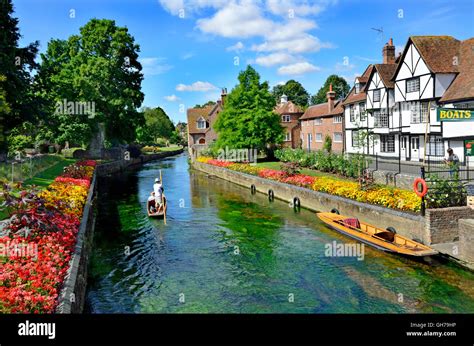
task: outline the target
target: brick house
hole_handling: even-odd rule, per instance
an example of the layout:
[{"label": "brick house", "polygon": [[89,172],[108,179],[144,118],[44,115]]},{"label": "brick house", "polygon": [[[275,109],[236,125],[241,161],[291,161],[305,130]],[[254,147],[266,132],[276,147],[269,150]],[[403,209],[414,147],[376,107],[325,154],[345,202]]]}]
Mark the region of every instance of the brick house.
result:
[{"label": "brick house", "polygon": [[332,89],[332,85],[330,85],[330,89],[327,94],[328,102],[312,106],[308,108],[300,119],[301,123],[301,132],[302,148],[309,151],[313,150],[323,150],[324,142],[326,136],[330,137],[332,141],[332,151],[340,153],[344,152],[343,119],[343,114],[344,112],[341,100],[335,100],[335,93]]},{"label": "brick house", "polygon": [[299,120],[304,113],[303,109],[295,104],[291,101],[288,101],[287,95],[282,95],[281,101],[275,108],[275,112],[281,117],[280,119],[282,127],[284,127],[285,131],[285,138],[283,143],[283,147],[294,148],[301,148],[301,137],[300,139],[301,128]]},{"label": "brick house", "polygon": [[220,112],[222,111],[227,91],[226,89],[222,89],[221,98],[214,105],[210,105],[202,108],[188,108],[187,113],[188,141],[188,149],[191,156],[194,157],[202,150],[207,149],[209,145],[217,140],[217,134],[214,129],[214,125]]}]

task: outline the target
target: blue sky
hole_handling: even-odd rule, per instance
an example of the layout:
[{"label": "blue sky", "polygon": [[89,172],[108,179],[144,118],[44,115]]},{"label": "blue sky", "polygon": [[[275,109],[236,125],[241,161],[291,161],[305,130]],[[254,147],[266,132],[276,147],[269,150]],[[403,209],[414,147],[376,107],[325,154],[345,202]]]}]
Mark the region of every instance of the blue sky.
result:
[{"label": "blue sky", "polygon": [[[335,73],[344,77],[352,84],[354,77],[363,72],[367,64],[381,62],[381,49],[391,36],[398,51],[402,49],[409,35],[451,35],[461,40],[474,36],[474,6],[471,0],[442,1],[438,0],[383,0],[307,0],[70,0],[14,0],[15,16],[19,18],[23,45],[38,39],[44,52],[51,37],[66,39],[92,18],[114,19],[119,26],[126,26],[141,48],[140,59],[144,68],[145,79],[141,87],[145,95],[144,106],[161,106],[175,122],[186,120],[186,108],[218,98],[222,87],[226,87],[229,91],[236,85],[238,72],[250,63],[271,86],[292,79],[299,80],[312,95],[321,87],[328,75]],[[370,28],[384,28],[382,34]]]}]

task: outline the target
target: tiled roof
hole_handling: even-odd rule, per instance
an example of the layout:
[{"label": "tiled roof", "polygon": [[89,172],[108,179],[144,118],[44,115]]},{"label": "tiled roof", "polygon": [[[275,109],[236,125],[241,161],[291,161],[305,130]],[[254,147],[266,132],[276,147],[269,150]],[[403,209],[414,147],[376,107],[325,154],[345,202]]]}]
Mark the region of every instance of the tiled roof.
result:
[{"label": "tiled roof", "polygon": [[373,69],[373,65],[368,65],[368,66],[362,75],[356,78],[359,82],[360,83],[362,84],[360,88],[359,93],[355,94],[355,86],[353,86],[349,93],[343,101],[342,104],[344,105],[358,102],[365,101],[366,97],[366,94],[364,90],[364,84],[367,83],[369,77]]},{"label": "tiled roof", "polygon": [[457,68],[456,64],[453,64],[453,58],[458,55],[460,41],[451,36],[411,36],[410,39],[414,44],[430,70],[434,73],[448,73],[457,72]]},{"label": "tiled roof", "polygon": [[474,37],[461,42],[458,54],[459,60],[458,70],[459,72],[440,100],[442,102],[455,101],[469,99],[474,99]]},{"label": "tiled roof", "polygon": [[302,113],[304,112],[302,108],[297,105],[296,105],[291,101],[287,101],[289,102],[278,104],[275,108],[275,112],[281,115],[286,114]]},{"label": "tiled roof", "polygon": [[395,83],[391,80],[396,70],[398,65],[393,63],[394,64],[375,64],[374,66],[382,80],[382,81],[387,88],[393,88]]},{"label": "tiled roof", "polygon": [[203,118],[207,121],[209,121],[209,113],[214,109],[215,105],[210,105],[203,108],[191,108],[187,110],[187,112],[188,132],[191,134],[205,133],[208,129],[197,129],[197,123],[198,119],[202,117]]},{"label": "tiled roof", "polygon": [[315,105],[308,108],[304,113],[300,120],[311,119],[322,117],[330,116],[339,115],[343,114],[344,109],[343,111],[342,103],[340,100],[336,101],[335,100],[334,110],[333,108],[332,112],[328,112],[328,102],[324,103]]}]

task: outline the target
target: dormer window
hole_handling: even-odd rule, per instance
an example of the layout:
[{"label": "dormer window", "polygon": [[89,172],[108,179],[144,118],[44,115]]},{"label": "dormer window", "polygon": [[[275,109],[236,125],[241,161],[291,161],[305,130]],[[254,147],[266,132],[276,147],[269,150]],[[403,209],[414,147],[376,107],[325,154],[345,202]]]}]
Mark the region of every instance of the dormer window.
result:
[{"label": "dormer window", "polygon": [[355,83],[355,94],[361,93],[360,92],[360,83],[356,82],[358,83]]},{"label": "dormer window", "polygon": [[205,120],[203,118],[199,118],[201,119],[198,119],[197,124],[197,129],[206,129],[207,125]]},{"label": "dormer window", "polygon": [[291,116],[289,115],[283,115],[282,118],[282,122],[290,122],[291,120]]}]

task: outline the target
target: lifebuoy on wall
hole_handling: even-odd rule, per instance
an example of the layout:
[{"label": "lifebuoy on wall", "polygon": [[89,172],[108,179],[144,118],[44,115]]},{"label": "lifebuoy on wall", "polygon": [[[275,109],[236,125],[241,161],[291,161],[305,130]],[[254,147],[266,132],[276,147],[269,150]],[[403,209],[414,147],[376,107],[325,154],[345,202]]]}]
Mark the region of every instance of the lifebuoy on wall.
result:
[{"label": "lifebuoy on wall", "polygon": [[[428,188],[425,180],[421,178],[416,178],[414,181],[413,187],[414,191],[419,197],[423,197],[427,194],[428,190]],[[419,185],[420,183],[422,187],[422,188],[421,192],[418,187]]]}]

